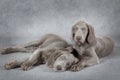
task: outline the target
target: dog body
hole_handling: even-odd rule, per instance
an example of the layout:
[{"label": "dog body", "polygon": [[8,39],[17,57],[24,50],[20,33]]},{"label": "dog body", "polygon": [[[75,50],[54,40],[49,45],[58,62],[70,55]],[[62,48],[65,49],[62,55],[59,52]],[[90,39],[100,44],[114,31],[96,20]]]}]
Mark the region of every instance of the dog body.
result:
[{"label": "dog body", "polygon": [[110,54],[113,50],[114,44],[113,40],[109,37],[107,36],[103,36],[105,37],[97,38],[97,42],[95,46],[95,51],[99,58],[104,57]]},{"label": "dog body", "polygon": [[76,44],[72,47],[75,49],[76,49],[79,54],[79,56],[82,56],[82,60],[80,61],[78,61],[80,62],[76,64],[71,67],[71,70],[76,71],[77,71],[84,68],[84,67],[89,66],[90,66],[100,63],[99,58],[102,57],[103,57],[111,53],[113,49],[114,45],[114,44],[113,40],[109,37],[107,36],[100,38],[96,38],[95,34],[94,29],[91,25],[88,24],[83,21],[80,21],[78,22],[73,26],[72,31],[72,38],[75,43]]},{"label": "dog body", "polygon": [[[44,36],[39,40],[35,41],[34,41],[27,44],[13,47],[6,48],[1,50],[0,51],[1,54],[6,54],[14,52],[33,52],[33,54],[28,58],[24,60],[18,60],[7,62],[4,67],[7,69],[11,69],[13,68],[20,67],[20,65],[23,70],[27,70],[31,69],[34,65],[47,63],[48,66],[54,68],[54,70],[61,70],[63,71],[67,69],[66,67],[67,67],[71,66],[73,62],[77,62],[77,59],[70,53],[71,51],[72,50],[65,48],[68,47],[68,43],[64,40],[58,36],[53,34],[48,34]],[[67,57],[69,56],[70,58]],[[66,65],[69,64],[71,65]]]}]

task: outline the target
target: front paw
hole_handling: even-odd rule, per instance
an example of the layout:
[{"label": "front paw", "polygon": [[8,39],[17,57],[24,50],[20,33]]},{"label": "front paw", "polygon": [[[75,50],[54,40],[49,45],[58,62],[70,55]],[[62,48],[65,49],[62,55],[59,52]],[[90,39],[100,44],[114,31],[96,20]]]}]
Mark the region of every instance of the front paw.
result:
[{"label": "front paw", "polygon": [[71,66],[70,71],[74,71],[73,72],[82,70],[84,67],[82,65],[78,64],[75,64]]},{"label": "front paw", "polygon": [[15,60],[16,61],[11,61],[6,63],[4,66],[4,68],[8,70],[11,69],[18,67],[17,66],[17,61]]},{"label": "front paw", "polygon": [[25,71],[27,71],[31,69],[33,65],[31,62],[24,62],[21,66],[21,68]]}]

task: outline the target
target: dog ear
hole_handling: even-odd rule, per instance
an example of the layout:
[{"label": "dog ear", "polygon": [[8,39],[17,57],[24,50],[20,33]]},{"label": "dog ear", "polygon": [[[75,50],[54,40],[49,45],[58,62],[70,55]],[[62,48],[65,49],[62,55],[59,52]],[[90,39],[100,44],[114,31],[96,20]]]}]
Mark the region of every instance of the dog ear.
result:
[{"label": "dog ear", "polygon": [[60,55],[61,57],[61,53],[59,52],[55,52],[51,54],[46,64],[47,64],[48,67],[53,68],[53,65],[56,60]]},{"label": "dog ear", "polygon": [[94,29],[91,25],[87,24],[88,30],[88,34],[86,38],[86,39],[89,45],[92,46],[96,44],[96,39]]},{"label": "dog ear", "polygon": [[74,27],[73,25],[71,32],[71,39],[74,40],[75,35],[74,31]]},{"label": "dog ear", "polygon": [[74,51],[73,50],[73,46],[71,45],[67,47],[66,46],[66,50],[70,52]]}]

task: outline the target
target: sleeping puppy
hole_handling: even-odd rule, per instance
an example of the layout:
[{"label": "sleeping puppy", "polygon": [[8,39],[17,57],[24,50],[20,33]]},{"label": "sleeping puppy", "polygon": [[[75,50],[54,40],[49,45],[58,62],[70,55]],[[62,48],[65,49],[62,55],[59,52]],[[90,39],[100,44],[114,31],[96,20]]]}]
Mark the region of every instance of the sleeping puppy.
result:
[{"label": "sleeping puppy", "polygon": [[[39,63],[43,63],[44,62],[41,56],[49,56],[53,54],[55,50],[56,51],[57,50],[66,48],[68,45],[68,44],[65,40],[58,36],[54,34],[46,34],[48,35],[43,35],[45,36],[41,37],[41,39],[34,41],[31,42],[23,45],[21,45],[10,47],[3,49],[0,50],[1,55],[2,54],[6,54],[16,52],[32,52],[32,54],[28,59],[21,61],[15,61],[18,66],[21,65],[21,68],[26,71],[27,70],[31,69],[33,66]],[[8,63],[6,63],[5,66],[6,69],[10,69],[6,67],[10,64]],[[11,62],[10,63],[11,65]]]},{"label": "sleeping puppy", "polygon": [[[48,52],[47,51],[46,56],[44,52],[39,58],[38,65],[45,64],[49,67],[52,68],[53,68],[54,71],[64,71],[69,70],[73,63],[74,64],[78,62],[78,58],[77,58],[71,53],[72,49],[68,49],[69,47],[64,49],[58,50],[54,51],[56,52],[50,53],[52,52]],[[25,68],[25,65],[22,64],[26,61],[24,60],[13,60],[15,61],[11,61],[7,63],[6,63],[4,67],[6,67],[4,68],[8,70],[11,69],[16,68],[21,66],[21,69],[23,66],[25,70],[29,70],[28,69],[28,67]],[[29,68],[30,70],[31,68],[32,67]]]},{"label": "sleeping puppy", "polygon": [[76,50],[82,58],[81,61],[80,61],[76,64],[71,67],[72,72],[73,71],[77,71],[83,69],[85,67],[94,65],[100,63],[99,58],[102,57],[109,55],[113,50],[114,46],[114,42],[113,42],[112,38],[111,38],[107,36],[101,37],[102,38],[97,38],[95,35],[94,28],[89,24],[83,21],[80,21],[76,23],[72,28],[72,38],[75,44],[74,45],[74,49],[76,49]]}]

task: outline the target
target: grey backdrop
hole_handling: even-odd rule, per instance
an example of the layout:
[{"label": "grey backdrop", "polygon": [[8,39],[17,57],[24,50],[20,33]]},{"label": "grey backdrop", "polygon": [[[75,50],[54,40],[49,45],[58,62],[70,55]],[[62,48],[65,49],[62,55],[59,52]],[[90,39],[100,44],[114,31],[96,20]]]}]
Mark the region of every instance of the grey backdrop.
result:
[{"label": "grey backdrop", "polygon": [[[54,33],[59,35],[63,37],[69,42],[71,42],[70,37],[71,28],[75,23],[76,22],[80,20],[83,20],[94,26],[96,33],[96,35],[100,36],[103,35],[109,35],[113,37],[117,46],[120,46],[120,42],[119,44],[120,38],[120,0],[0,0],[0,48],[21,44],[34,40],[38,39],[43,35],[49,33]],[[120,47],[117,47],[112,54],[107,57],[103,59],[101,59],[101,63],[97,65],[90,67],[78,72],[68,72],[70,71],[62,72],[55,72],[49,68],[43,65],[44,66],[39,66],[35,67],[31,70],[27,71],[23,71],[19,68],[10,70],[5,70],[4,67],[5,62],[8,61],[15,59],[21,59],[29,56],[31,54],[23,54],[19,53],[4,55],[0,55],[0,80],[50,80],[48,79],[55,80],[107,80],[120,80]]]},{"label": "grey backdrop", "polygon": [[64,37],[67,41],[70,41],[70,33],[72,25],[76,22],[80,20],[83,20],[89,23],[94,26],[96,33],[96,35],[110,35],[114,38],[117,45],[118,46],[120,46],[120,42],[119,44],[120,38],[120,0],[0,0],[0,47],[4,47],[19,44],[24,43],[37,39],[43,35],[47,33],[54,33]]}]

